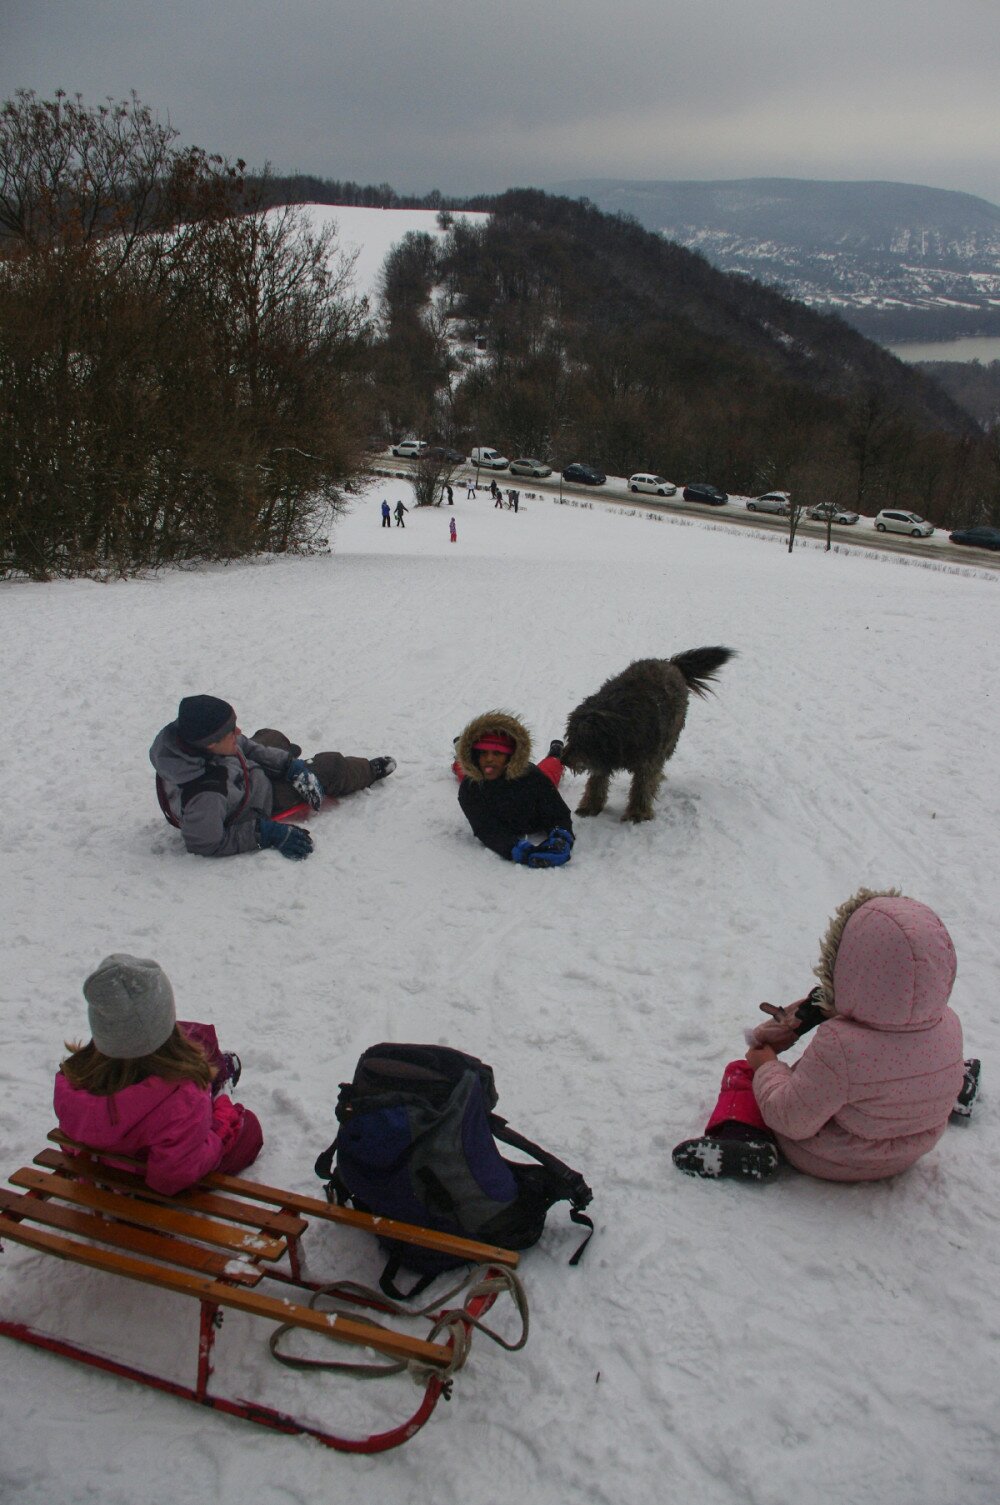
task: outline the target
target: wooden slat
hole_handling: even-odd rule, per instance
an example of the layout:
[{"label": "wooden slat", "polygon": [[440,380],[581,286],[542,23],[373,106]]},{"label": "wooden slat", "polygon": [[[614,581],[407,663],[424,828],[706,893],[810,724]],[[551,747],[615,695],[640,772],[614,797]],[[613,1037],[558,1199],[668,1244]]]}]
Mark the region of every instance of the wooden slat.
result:
[{"label": "wooden slat", "polygon": [[177,1205],[167,1205],[111,1190],[105,1191],[88,1181],[75,1180],[22,1167],[9,1178],[13,1185],[110,1215],[161,1232],[200,1241],[254,1260],[278,1261],[286,1251],[285,1241],[265,1235],[253,1229],[237,1227],[192,1214]]},{"label": "wooden slat", "polygon": [[165,1237],[135,1226],[82,1211],[46,1198],[19,1195],[0,1187],[0,1209],[25,1220],[91,1239],[113,1247],[151,1257],[181,1268],[191,1269],[215,1278],[224,1278],[242,1285],[255,1286],[261,1281],[264,1272],[259,1266],[234,1257],[228,1257],[184,1240]]},{"label": "wooden slat", "polygon": [[366,1347],[395,1359],[415,1359],[443,1369],[450,1361],[451,1351],[446,1345],[428,1342],[335,1313],[320,1312],[285,1299],[243,1289],[60,1236],[9,1218],[0,1212],[0,1236],[26,1246],[74,1262],[258,1316],[276,1323],[287,1323],[341,1342]]},{"label": "wooden slat", "polygon": [[308,1226],[307,1220],[296,1214],[262,1208],[254,1198],[248,1202],[203,1191],[189,1190],[170,1196],[153,1191],[140,1176],[116,1167],[108,1167],[89,1153],[79,1154],[47,1149],[34,1156],[33,1164],[74,1176],[92,1177],[102,1183],[138,1193],[145,1199],[255,1227],[265,1233],[284,1238],[299,1238]]},{"label": "wooden slat", "polygon": [[286,1191],[213,1172],[201,1184],[264,1201],[274,1201],[307,1217],[323,1219],[440,1252],[452,1254],[469,1262],[489,1263],[508,1268],[516,1268],[520,1259],[519,1252],[347,1208],[313,1196]]},{"label": "wooden slat", "polygon": [[[293,1192],[214,1171],[198,1183],[198,1189],[211,1188],[301,1214],[305,1217],[316,1217],[444,1253],[472,1262],[491,1263],[502,1267],[515,1268],[519,1262],[519,1254],[515,1251],[385,1218],[329,1203],[323,1198]],[[54,1128],[47,1137],[57,1144],[72,1145],[77,1144]],[[43,1157],[52,1152],[43,1152],[42,1156],[36,1157],[37,1163],[47,1163]],[[195,1193],[184,1193],[185,1203]],[[87,1145],[79,1145],[81,1149],[89,1153]]]}]

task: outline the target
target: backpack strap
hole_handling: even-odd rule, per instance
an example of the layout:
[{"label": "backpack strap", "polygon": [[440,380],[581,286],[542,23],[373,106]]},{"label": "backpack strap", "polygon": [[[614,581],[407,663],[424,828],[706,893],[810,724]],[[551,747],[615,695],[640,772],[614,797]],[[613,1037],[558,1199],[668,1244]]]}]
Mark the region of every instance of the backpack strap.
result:
[{"label": "backpack strap", "polygon": [[170,806],[164,782],[160,774],[156,772],[155,779],[155,784],[157,797],[160,808],[166,819],[173,827],[179,828],[180,824]]},{"label": "backpack strap", "polygon": [[552,1200],[567,1200],[571,1203],[570,1220],[579,1225],[587,1227],[589,1231],[568,1262],[573,1267],[579,1263],[594,1231],[593,1221],[583,1210],[592,1202],[593,1192],[580,1174],[551,1153],[511,1128],[505,1119],[499,1115],[490,1113],[490,1126],[495,1138],[531,1156],[547,1169],[564,1187],[562,1195]]}]

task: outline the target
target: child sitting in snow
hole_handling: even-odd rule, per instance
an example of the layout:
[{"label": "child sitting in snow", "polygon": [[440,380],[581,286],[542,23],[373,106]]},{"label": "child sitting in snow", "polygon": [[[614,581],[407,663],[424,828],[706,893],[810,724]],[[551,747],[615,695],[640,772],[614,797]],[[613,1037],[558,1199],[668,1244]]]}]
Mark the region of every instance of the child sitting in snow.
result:
[{"label": "child sitting in snow", "polygon": [[[559,757],[563,743],[553,740],[547,757],[537,766],[530,761],[531,741],[528,731],[516,717],[504,711],[489,711],[471,721],[455,741],[454,771],[460,780],[459,803],[477,838],[503,858],[531,867],[556,867],[569,862],[574,841],[571,812],[557,790],[564,770]],[[548,833],[539,844],[528,840],[528,833]]]},{"label": "child sitting in snow", "polygon": [[54,1104],[59,1126],[66,1135],[106,1154],[142,1158],[145,1180],[153,1190],[170,1196],[217,1170],[234,1175],[254,1162],[262,1146],[262,1131],[257,1117],[220,1091],[227,1082],[235,1085],[241,1070],[238,1056],[220,1053],[214,1026],[177,1022],[171,985],[157,962],[116,953],[106,958],[84,983],[92,1038],[88,1045],[66,1045],[72,1053],[62,1062],[55,1081]]},{"label": "child sitting in snow", "polygon": [[[927,906],[899,894],[862,889],[837,909],[822,945],[817,988],[803,1001],[782,1010],[762,1003],[771,1020],[748,1033],[749,1051],[725,1069],[720,1097],[701,1138],[683,1142],[672,1152],[676,1167],[693,1176],[763,1178],[777,1170],[780,1152],[794,1167],[824,1179],[850,1182],[880,1179],[904,1171],[938,1142],[953,1111],[968,1116],[978,1086],[979,1061],[963,1061],[961,1023],[948,1004],[956,970],[955,948],[943,923]],[[777,1056],[817,1025],[819,1031],[801,1058],[790,1067]]]}]

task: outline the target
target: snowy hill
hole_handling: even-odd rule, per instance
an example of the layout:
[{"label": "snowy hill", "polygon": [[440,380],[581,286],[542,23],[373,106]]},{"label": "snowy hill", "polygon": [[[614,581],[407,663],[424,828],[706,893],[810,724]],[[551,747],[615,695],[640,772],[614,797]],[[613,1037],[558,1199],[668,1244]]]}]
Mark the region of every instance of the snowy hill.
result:
[{"label": "snowy hill", "polygon": [[[646,1505],[661,1498],[710,1505],[990,1505],[996,1497],[999,1290],[995,1281],[998,1010],[996,751],[999,728],[996,576],[799,546],[705,522],[524,499],[519,515],[457,499],[458,544],[448,543],[448,510],[411,511],[405,530],[379,528],[379,501],[408,493],[371,487],[334,531],[332,556],[190,570],[105,586],[84,581],[0,588],[8,731],[4,746],[8,808],[0,839],[6,1089],[0,1107],[2,1172],[30,1161],[51,1125],[51,1082],[63,1045],[86,1031],[81,979],[103,954],[119,948],[158,958],[172,979],[182,1015],[211,1018],[245,1063],[239,1094],[265,1125],[260,1179],[315,1192],[312,1161],[333,1135],[336,1090],[365,1046],[383,1038],[449,1042],[491,1061],[510,1122],[578,1165],[594,1188],[597,1231],[581,1267],[567,1268],[572,1229],[558,1209],[522,1269],[534,1313],[527,1350],[513,1357],[478,1341],[453,1398],[409,1446],[375,1461],[333,1455],[307,1441],[274,1435],[0,1340],[0,1498],[22,1505],[296,1504],[341,1497],[448,1505]],[[789,1172],[759,1189],[692,1181],[672,1170],[670,1147],[700,1127],[761,998],[784,1003],[807,991],[825,918],[858,884],[899,885],[941,912],[959,952],[955,1005],[985,1076],[979,1111],[904,1177],[883,1184],[835,1187]],[[693,704],[651,825],[623,826],[624,781],[601,818],[579,822],[574,861],[554,874],[514,868],[478,846],[461,816],[449,764],[452,737],[472,714],[498,704],[522,713],[543,748],[577,700],[632,659],[710,643],[737,648],[711,699]],[[189,857],[157,811],[146,749],[182,694],[203,690],[232,699],[245,729],[277,724],[308,747],[397,756],[393,777],[312,820],[316,854],[300,865],[269,852],[215,862]],[[0,1312],[51,1329],[92,1330],[106,1351],[190,1375],[194,1306],[6,1247],[0,1262]],[[221,1381],[351,1429],[413,1408],[409,1381],[373,1386],[276,1370],[259,1328],[229,1313],[216,1350]],[[316,1235],[314,1273],[374,1277],[379,1259],[365,1241]]]}]

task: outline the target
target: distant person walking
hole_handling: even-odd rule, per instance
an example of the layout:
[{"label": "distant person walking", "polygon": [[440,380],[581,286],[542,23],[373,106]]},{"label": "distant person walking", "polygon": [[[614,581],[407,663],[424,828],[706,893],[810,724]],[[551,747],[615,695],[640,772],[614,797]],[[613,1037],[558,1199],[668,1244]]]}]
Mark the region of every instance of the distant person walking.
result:
[{"label": "distant person walking", "polygon": [[391,527],[391,512],[389,504],[387,500],[383,500],[381,505],[382,527]]},{"label": "distant person walking", "polygon": [[445,488],[447,494],[448,504],[451,508],[454,504],[453,487],[448,483]]},{"label": "distant person walking", "polygon": [[457,542],[457,530],[455,517],[451,516],[449,524],[450,542],[453,543]]},{"label": "distant person walking", "polygon": [[399,499],[397,502],[395,510],[396,526],[405,528],[404,516],[409,510]]},{"label": "distant person walking", "polygon": [[494,509],[503,508],[503,492],[497,487],[494,493]]},{"label": "distant person walking", "polygon": [[519,490],[515,489],[511,492],[512,499],[512,503],[515,514],[518,512],[519,504]]},{"label": "distant person walking", "polygon": [[476,484],[474,478],[470,478],[467,482],[467,499],[471,500],[475,499],[476,493]]}]

